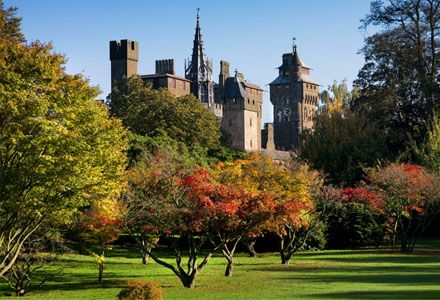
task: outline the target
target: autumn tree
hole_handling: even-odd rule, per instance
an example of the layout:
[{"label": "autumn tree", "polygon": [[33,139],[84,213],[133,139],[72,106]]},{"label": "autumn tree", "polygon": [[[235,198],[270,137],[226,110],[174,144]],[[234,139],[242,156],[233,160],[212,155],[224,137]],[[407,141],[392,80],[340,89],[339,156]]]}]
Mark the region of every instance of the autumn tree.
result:
[{"label": "autumn tree", "polygon": [[219,223],[214,226],[214,236],[223,246],[221,249],[223,256],[227,259],[227,264],[225,272],[225,276],[232,276],[234,264],[234,255],[237,248],[238,244],[243,238],[254,239],[265,234],[264,230],[268,222],[272,221],[276,211],[277,206],[276,199],[276,195],[269,193],[260,193],[256,194],[250,193],[240,188],[235,188],[223,186],[219,186],[219,190],[223,192],[222,199],[227,199],[227,201],[222,201],[223,205],[227,205],[230,210],[231,214],[225,218],[219,219]]},{"label": "autumn tree", "polygon": [[[151,236],[166,237],[172,241],[168,251],[175,257],[175,265],[163,260],[154,252],[147,250],[150,257],[157,263],[172,270],[180,279],[184,287],[193,288],[196,276],[207,263],[213,254],[220,249],[236,235],[220,238],[217,234],[220,226],[225,226],[230,221],[235,219],[241,196],[228,188],[215,182],[204,169],[192,167],[180,162],[178,156],[169,156],[170,153],[164,153],[149,159],[144,166],[140,165],[133,167],[129,172],[129,190],[125,199],[126,211],[125,226],[132,236],[140,239],[139,228]],[[185,265],[182,246],[182,240],[188,248],[188,258]],[[203,245],[208,249],[202,250]]]},{"label": "autumn tree", "polygon": [[365,58],[365,64],[358,74],[358,78],[355,83],[360,89],[359,97],[353,102],[353,107],[356,112],[367,114],[370,120],[378,122],[380,128],[387,135],[387,144],[391,151],[397,155],[409,147],[409,135],[419,146],[427,134],[427,121],[431,119],[433,112],[439,111],[440,86],[438,80],[439,70],[439,50],[440,0],[374,0],[371,5],[370,13],[362,20],[362,28],[374,28],[373,34],[366,38],[364,47],[362,51]]},{"label": "autumn tree", "polygon": [[82,230],[81,237],[88,243],[93,246],[97,247],[97,251],[89,250],[91,254],[98,264],[98,282],[102,283],[105,264],[105,255],[106,251],[111,250],[111,244],[118,239],[121,225],[121,221],[119,219],[106,215],[99,211],[90,210],[83,213],[83,223],[81,223]]},{"label": "autumn tree", "polygon": [[369,174],[369,179],[372,187],[382,194],[385,202],[385,213],[393,222],[394,234],[399,234],[402,252],[412,252],[418,237],[427,227],[433,219],[439,209],[440,193],[440,182],[438,177],[433,175],[426,171],[423,167],[410,164],[400,164],[392,163],[387,166],[370,169]]},{"label": "autumn tree", "polygon": [[361,180],[365,176],[363,169],[366,167],[372,167],[381,161],[387,160],[388,154],[384,136],[380,129],[374,123],[364,116],[360,116],[347,112],[343,113],[336,111],[329,113],[323,113],[317,116],[315,120],[314,129],[303,133],[302,140],[300,147],[300,157],[305,160],[314,168],[323,171],[326,175],[326,181],[330,184],[346,186],[352,186]]},{"label": "autumn tree", "polygon": [[144,83],[140,77],[132,77],[123,82],[124,89],[114,89],[112,93],[108,97],[111,112],[115,116],[122,119],[124,125],[132,132],[140,135],[152,137],[164,132],[171,138],[184,143],[190,147],[196,144],[206,148],[214,148],[219,145],[219,139],[220,135],[219,124],[213,113],[208,110],[200,101],[193,96],[189,95],[177,98],[168,91],[162,89],[158,90],[152,89],[148,83]]},{"label": "autumn tree", "polygon": [[118,195],[121,189],[120,179],[124,171],[126,157],[124,151],[126,147],[125,132],[119,121],[108,117],[107,108],[94,100],[98,93],[81,75],[67,75],[64,69],[65,57],[52,53],[52,47],[38,42],[27,44],[22,43],[23,39],[14,26],[20,21],[14,17],[13,10],[5,10],[1,5],[0,16],[1,37],[0,42],[0,83],[0,276],[4,275],[13,265],[24,243],[45,220],[53,226],[66,222],[79,207],[86,205],[91,198],[98,199]]},{"label": "autumn tree", "polygon": [[325,90],[320,93],[320,98],[322,106],[320,111],[331,113],[335,111],[343,113],[341,112],[348,110],[351,102],[353,98],[357,96],[358,91],[356,87],[351,91],[349,91],[346,80],[342,80],[341,82],[334,81],[332,85],[328,86]]},{"label": "autumn tree", "polygon": [[[282,259],[282,263],[288,263],[293,254],[304,246],[308,240],[308,234],[313,227],[315,223],[311,213],[314,209],[312,201],[312,195],[316,189],[319,189],[321,181],[318,173],[310,170],[307,166],[295,163],[286,166],[282,166],[278,164],[270,158],[258,155],[251,155],[246,159],[229,163],[219,164],[216,170],[218,180],[222,183],[231,186],[240,186],[245,188],[249,192],[255,194],[263,194],[268,193],[272,195],[276,204],[276,211],[269,221],[261,225],[265,227],[259,230],[267,231],[273,231],[280,237],[280,254]],[[297,239],[299,231],[303,230],[307,236],[303,239]]]}]

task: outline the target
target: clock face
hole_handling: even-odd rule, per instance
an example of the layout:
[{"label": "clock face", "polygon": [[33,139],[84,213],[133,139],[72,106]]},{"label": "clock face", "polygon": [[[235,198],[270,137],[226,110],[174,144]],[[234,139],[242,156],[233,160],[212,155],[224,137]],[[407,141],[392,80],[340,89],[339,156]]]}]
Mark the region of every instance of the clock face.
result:
[{"label": "clock face", "polygon": [[284,111],[284,115],[286,116],[290,116],[291,114],[291,109],[289,108],[285,108]]}]

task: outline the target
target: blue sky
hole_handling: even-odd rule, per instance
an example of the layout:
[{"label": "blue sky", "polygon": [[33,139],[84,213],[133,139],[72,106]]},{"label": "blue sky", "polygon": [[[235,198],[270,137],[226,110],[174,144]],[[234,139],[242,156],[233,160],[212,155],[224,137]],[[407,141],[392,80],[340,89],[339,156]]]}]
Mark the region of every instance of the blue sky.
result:
[{"label": "blue sky", "polygon": [[[268,90],[267,84],[276,77],[282,54],[291,50],[292,36],[296,37],[300,56],[306,64],[313,68],[312,77],[325,88],[335,80],[347,79],[350,85],[363,63],[363,57],[357,53],[362,47],[366,33],[358,29],[361,19],[369,12],[370,0],[285,0],[281,1],[237,0],[210,1],[174,0],[161,1],[133,0],[118,1],[110,0],[69,1],[51,0],[5,0],[7,6],[17,6],[23,19],[22,30],[29,41],[38,39],[44,42],[53,42],[56,51],[64,54],[68,57],[67,69],[68,73],[82,73],[103,91],[102,99],[110,92],[110,69],[108,41],[127,38],[139,42],[139,73],[144,74],[154,73],[154,59],[174,58],[177,74],[183,75],[184,61],[191,53],[196,17],[196,8],[200,7],[201,25],[206,55],[214,62],[214,78],[218,78],[219,62],[222,58],[230,62],[232,71],[236,68],[245,75],[246,79]],[[263,121],[272,121],[272,110],[268,92],[264,95]]]}]

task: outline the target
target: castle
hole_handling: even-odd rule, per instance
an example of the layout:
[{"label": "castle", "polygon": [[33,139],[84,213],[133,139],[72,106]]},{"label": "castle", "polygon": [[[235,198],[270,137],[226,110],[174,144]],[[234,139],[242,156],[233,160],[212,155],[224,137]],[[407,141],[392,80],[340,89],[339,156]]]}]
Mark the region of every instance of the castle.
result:
[{"label": "castle", "polygon": [[[200,25],[199,13],[197,11],[197,19],[191,59],[185,60],[185,77],[178,76],[175,72],[174,59],[165,59],[155,61],[155,74],[140,75],[143,81],[151,83],[153,89],[166,89],[177,97],[192,94],[196,97],[219,119],[222,128],[229,138],[231,148],[238,150],[250,152],[260,151],[264,147],[266,151],[289,150],[298,145],[300,135],[302,130],[313,126],[312,118],[315,113],[318,98],[319,86],[310,76],[310,69],[300,59],[295,46],[292,53],[283,54],[283,63],[279,68],[279,76],[270,83],[270,100],[274,107],[274,123],[265,124],[265,128],[261,130],[261,123],[263,96],[263,89],[257,85],[246,81],[243,75],[236,70],[231,76],[228,61],[220,60],[220,72],[217,84],[213,80],[213,74],[212,61],[208,60],[205,55]],[[122,79],[137,75],[138,44],[135,40],[110,41],[111,80],[112,88]]]}]

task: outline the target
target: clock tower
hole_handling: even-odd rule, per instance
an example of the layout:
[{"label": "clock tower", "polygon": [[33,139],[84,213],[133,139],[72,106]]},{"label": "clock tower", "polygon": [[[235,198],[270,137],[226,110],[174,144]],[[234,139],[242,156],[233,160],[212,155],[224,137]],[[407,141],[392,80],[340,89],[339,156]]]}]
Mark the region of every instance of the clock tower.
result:
[{"label": "clock tower", "polygon": [[294,45],[291,53],[282,54],[282,65],[278,67],[279,73],[278,77],[270,83],[270,100],[274,108],[273,124],[274,130],[274,139],[276,150],[291,150],[298,146],[300,136],[304,129],[311,129],[313,126],[313,118],[317,109],[319,90],[319,86],[310,76],[310,68],[303,63],[299,56],[296,45]]}]

